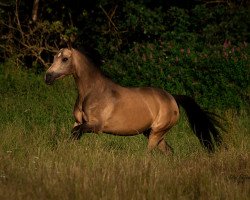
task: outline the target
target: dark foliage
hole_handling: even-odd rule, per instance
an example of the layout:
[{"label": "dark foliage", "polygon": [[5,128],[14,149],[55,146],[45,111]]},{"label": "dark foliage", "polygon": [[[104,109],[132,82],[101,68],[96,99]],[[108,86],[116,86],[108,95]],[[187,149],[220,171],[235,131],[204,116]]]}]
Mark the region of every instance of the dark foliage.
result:
[{"label": "dark foliage", "polygon": [[39,0],[38,21],[32,21],[31,15],[33,7],[33,1],[12,0],[5,4],[0,4],[0,57],[1,63],[10,58],[17,63],[38,73],[44,72],[44,66],[48,66],[54,53],[60,48],[66,46],[69,41],[77,48],[82,47],[86,50],[93,49],[94,54],[88,53],[93,61],[99,65],[108,76],[123,85],[130,86],[151,86],[160,87],[172,93],[186,94],[195,98],[205,107],[238,108],[249,105],[249,39],[250,15],[247,1],[223,0],[216,4],[212,1],[166,1],[156,0],[125,1],[119,0],[113,1],[101,0],[83,1],[77,0],[73,2],[68,0],[58,1],[60,0],[51,1]]}]

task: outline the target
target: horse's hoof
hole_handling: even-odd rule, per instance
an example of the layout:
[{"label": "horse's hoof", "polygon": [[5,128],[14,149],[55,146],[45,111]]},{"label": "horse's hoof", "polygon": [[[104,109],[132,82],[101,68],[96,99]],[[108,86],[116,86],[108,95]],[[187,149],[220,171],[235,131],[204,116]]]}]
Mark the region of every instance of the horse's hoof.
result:
[{"label": "horse's hoof", "polygon": [[74,131],[70,134],[73,134],[70,136],[70,140],[79,140],[81,136],[81,132],[80,134],[79,131]]}]

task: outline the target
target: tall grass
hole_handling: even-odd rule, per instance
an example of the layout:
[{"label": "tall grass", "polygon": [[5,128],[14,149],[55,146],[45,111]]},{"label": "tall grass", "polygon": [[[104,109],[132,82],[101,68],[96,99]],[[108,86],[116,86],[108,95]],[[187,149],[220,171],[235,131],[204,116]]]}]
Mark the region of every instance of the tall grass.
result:
[{"label": "tall grass", "polygon": [[87,134],[79,141],[72,142],[68,140],[73,121],[72,111],[76,93],[74,84],[71,78],[56,82],[53,87],[46,86],[43,82],[43,77],[8,67],[0,66],[0,165],[0,199],[243,199],[248,199],[250,195],[250,167],[249,152],[250,148],[249,141],[249,117],[246,111],[237,112],[230,110],[222,113],[227,122],[227,134],[224,135],[225,147],[211,155],[204,152],[198,141],[193,135],[188,127],[185,117],[181,118],[180,123],[170,131],[166,138],[174,149],[174,156],[166,157],[156,150],[152,155],[146,154],[146,139],[142,135],[131,137],[119,137],[102,134]]}]

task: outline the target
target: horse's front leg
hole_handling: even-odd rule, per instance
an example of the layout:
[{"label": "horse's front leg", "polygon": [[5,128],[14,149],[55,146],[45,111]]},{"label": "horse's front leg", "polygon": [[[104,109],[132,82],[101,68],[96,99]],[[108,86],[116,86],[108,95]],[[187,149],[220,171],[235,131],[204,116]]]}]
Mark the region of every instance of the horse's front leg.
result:
[{"label": "horse's front leg", "polygon": [[81,137],[83,133],[82,134],[81,124],[85,123],[85,121],[86,121],[84,112],[82,110],[82,103],[80,103],[79,98],[80,97],[78,97],[74,107],[73,116],[74,114],[75,122],[73,128],[71,131],[71,137],[69,138],[74,139],[80,139],[80,137]]},{"label": "horse's front leg", "polygon": [[83,134],[81,131],[82,131],[81,128],[81,123],[75,122],[73,129],[71,131],[71,135],[70,139],[75,139],[79,140],[80,138]]},{"label": "horse's front leg", "polygon": [[90,126],[85,122],[81,124],[74,127],[71,132],[71,139],[74,139],[79,140],[85,132],[86,133],[91,132],[95,132],[95,127],[91,126]]},{"label": "horse's front leg", "polygon": [[72,130],[71,131],[71,137],[69,138],[74,139],[75,139],[79,140],[83,134],[84,132],[92,130],[86,126],[86,122],[83,115],[85,114],[83,112],[79,112],[75,115],[76,123],[75,121],[74,126]]}]

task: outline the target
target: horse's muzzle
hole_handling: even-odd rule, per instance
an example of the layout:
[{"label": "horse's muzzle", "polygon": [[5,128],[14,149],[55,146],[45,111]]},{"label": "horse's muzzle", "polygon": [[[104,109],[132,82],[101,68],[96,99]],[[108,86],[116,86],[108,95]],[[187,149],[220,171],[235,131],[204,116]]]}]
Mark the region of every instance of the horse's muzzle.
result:
[{"label": "horse's muzzle", "polygon": [[55,79],[55,75],[54,77],[53,73],[46,73],[45,78],[45,83],[49,85],[52,85]]}]

